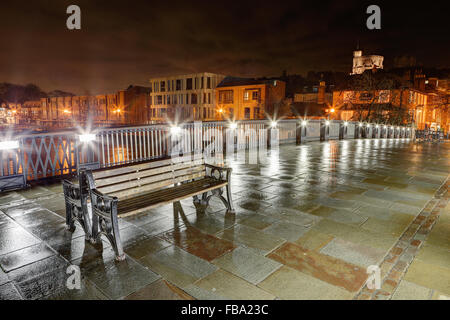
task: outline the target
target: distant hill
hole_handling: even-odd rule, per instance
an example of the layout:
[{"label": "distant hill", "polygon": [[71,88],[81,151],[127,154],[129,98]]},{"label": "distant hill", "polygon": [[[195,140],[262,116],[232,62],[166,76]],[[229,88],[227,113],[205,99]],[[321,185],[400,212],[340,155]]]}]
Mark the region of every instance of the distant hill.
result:
[{"label": "distant hill", "polygon": [[12,103],[22,103],[26,101],[34,100],[38,100],[42,98],[57,96],[73,96],[73,94],[59,90],[55,90],[48,93],[45,92],[37,86],[33,84],[21,85],[13,84],[4,82],[6,83],[0,83],[0,104],[9,102]]}]

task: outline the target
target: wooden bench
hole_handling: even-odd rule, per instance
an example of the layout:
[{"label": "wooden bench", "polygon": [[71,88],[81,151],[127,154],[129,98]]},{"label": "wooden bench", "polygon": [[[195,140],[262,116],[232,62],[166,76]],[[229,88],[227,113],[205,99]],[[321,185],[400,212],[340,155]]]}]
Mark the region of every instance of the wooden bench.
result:
[{"label": "wooden bench", "polygon": [[[205,163],[203,158],[194,160],[187,156],[108,169],[93,170],[81,169],[79,175],[79,183],[81,191],[81,204],[84,212],[88,212],[87,204],[89,196],[91,201],[92,217],[91,242],[98,242],[101,235],[106,236],[115,251],[117,261],[125,258],[119,232],[118,217],[127,217],[165,204],[174,203],[186,198],[193,197],[195,204],[202,204],[207,206],[212,196],[218,197],[224,204],[229,212],[234,212],[230,186],[231,168],[218,167]],[[225,189],[227,198],[222,195]],[[199,199],[198,195],[202,195],[202,200]]]}]

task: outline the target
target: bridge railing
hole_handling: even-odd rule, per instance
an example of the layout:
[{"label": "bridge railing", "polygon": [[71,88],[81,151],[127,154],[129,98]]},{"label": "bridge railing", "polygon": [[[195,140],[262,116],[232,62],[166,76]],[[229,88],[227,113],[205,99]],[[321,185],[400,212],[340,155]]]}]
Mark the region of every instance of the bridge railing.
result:
[{"label": "bridge railing", "polygon": [[[303,143],[311,141],[323,141],[335,139],[374,138],[397,138],[414,137],[414,129],[408,128],[321,119],[286,119],[275,122],[267,120],[249,120],[232,123],[225,121],[186,123],[176,127],[160,124],[132,127],[108,128],[100,128],[91,132],[64,132],[22,135],[8,141],[0,141],[0,191],[24,187],[30,181],[53,177],[63,177],[73,175],[82,167],[103,168],[169,157],[175,148],[184,152],[204,151],[207,147],[223,153],[227,147],[233,152],[258,146],[269,147],[272,139],[271,129],[277,129],[277,140],[278,144],[295,143]],[[230,128],[237,133],[231,138],[226,134]]]}]

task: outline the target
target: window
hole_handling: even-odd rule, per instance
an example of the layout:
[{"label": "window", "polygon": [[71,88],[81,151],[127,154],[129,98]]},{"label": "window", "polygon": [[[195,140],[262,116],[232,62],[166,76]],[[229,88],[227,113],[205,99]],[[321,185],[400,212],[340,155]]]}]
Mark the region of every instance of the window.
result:
[{"label": "window", "polygon": [[233,103],[233,91],[231,90],[222,90],[224,91],[219,91],[219,103]]},{"label": "window", "polygon": [[189,104],[189,94],[186,94],[185,97],[186,97],[185,100],[185,104]]},{"label": "window", "polygon": [[361,94],[360,92],[359,99],[363,101],[371,100],[373,96],[371,93],[367,92],[362,92]]},{"label": "window", "polygon": [[244,94],[244,101],[248,101],[249,99],[249,91],[245,91]]},{"label": "window", "polygon": [[201,77],[201,89],[205,88],[204,87],[204,77]]},{"label": "window", "polygon": [[206,119],[206,108],[203,108],[203,119]]},{"label": "window", "polygon": [[259,92],[257,91],[253,91],[252,94],[252,100],[258,100],[259,98]]},{"label": "window", "polygon": [[254,119],[256,119],[260,117],[260,109],[259,107],[255,107],[254,110]]},{"label": "window", "polygon": [[176,81],[176,89],[177,91],[181,90],[181,80],[179,79],[177,80]]},{"label": "window", "polygon": [[197,104],[197,94],[193,94],[195,93],[191,94],[191,104]]},{"label": "window", "polygon": [[192,78],[188,78],[187,80],[186,78],[186,90],[192,90]]},{"label": "window", "polygon": [[207,89],[211,89],[211,77],[207,77]]},{"label": "window", "polygon": [[197,77],[193,79],[195,79],[195,87],[193,88],[198,89],[198,78]]},{"label": "window", "polygon": [[157,98],[156,99],[155,104],[157,105],[161,105],[162,103],[162,97],[163,96],[159,95],[155,97]]},{"label": "window", "polygon": [[171,83],[170,79],[167,83],[168,87],[168,90],[166,91],[170,92],[171,88]]},{"label": "window", "polygon": [[229,117],[232,119],[234,119],[234,108],[229,108]]},{"label": "window", "polygon": [[208,104],[211,104],[211,93],[208,93]]},{"label": "window", "polygon": [[250,119],[250,108],[245,108],[244,117],[246,119]]},{"label": "window", "polygon": [[171,101],[170,96],[170,95],[167,95],[167,104],[170,104],[170,99]]},{"label": "window", "polygon": [[206,104],[207,102],[207,95],[205,92],[203,95],[203,103]]},{"label": "window", "polygon": [[161,81],[160,84],[160,86],[161,92],[165,92],[165,81]]}]

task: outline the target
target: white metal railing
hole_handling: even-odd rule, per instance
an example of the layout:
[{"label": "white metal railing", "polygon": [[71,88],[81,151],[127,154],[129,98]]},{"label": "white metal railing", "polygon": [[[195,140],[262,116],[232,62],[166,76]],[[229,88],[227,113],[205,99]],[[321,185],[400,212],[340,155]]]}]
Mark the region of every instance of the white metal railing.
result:
[{"label": "white metal railing", "polygon": [[[90,143],[80,142],[78,132],[65,132],[23,135],[16,138],[21,146],[14,150],[0,150],[0,190],[7,189],[1,181],[16,176],[23,176],[23,182],[51,177],[64,176],[74,174],[81,166],[108,167],[168,157],[175,147],[184,152],[202,151],[213,147],[215,151],[223,153],[225,144],[229,147],[232,138],[232,152],[260,146],[268,147],[270,143],[269,130],[274,123],[267,120],[246,120],[231,124],[227,121],[188,123],[180,125],[177,139],[174,139],[175,133],[170,125],[158,124],[135,127],[101,128],[90,133],[94,139]],[[288,119],[276,121],[279,144],[331,139],[374,138],[390,138],[413,137],[414,131],[410,128],[361,124],[353,122],[319,120]],[[227,130],[231,127],[238,133],[231,138],[227,136]]]}]

